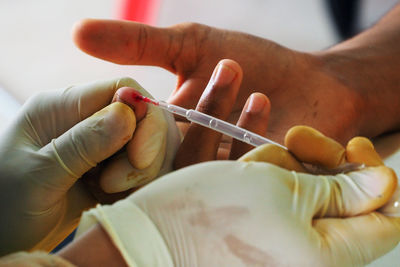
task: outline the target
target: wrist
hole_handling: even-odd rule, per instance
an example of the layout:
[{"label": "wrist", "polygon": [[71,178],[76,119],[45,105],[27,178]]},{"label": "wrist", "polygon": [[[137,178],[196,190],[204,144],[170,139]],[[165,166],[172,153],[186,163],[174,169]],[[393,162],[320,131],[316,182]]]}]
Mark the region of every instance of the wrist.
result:
[{"label": "wrist", "polygon": [[[355,122],[357,128],[354,134],[370,137],[374,137],[384,133],[396,130],[400,128],[400,116],[397,115],[400,110],[400,103],[398,100],[400,91],[398,85],[400,81],[399,75],[396,72],[396,62],[391,61],[389,55],[386,56],[373,48],[365,47],[356,41],[352,42],[346,42],[325,51],[314,54],[320,63],[321,71],[327,75],[337,83],[344,87],[353,96],[350,101],[353,101],[356,121]],[[348,101],[348,99],[343,99],[343,101]]]},{"label": "wrist", "polygon": [[76,240],[58,253],[59,256],[78,266],[127,266],[122,256],[104,230],[100,225],[96,224]]},{"label": "wrist", "polygon": [[400,77],[399,73],[400,61],[400,56],[398,43],[400,42],[400,5],[397,5],[375,25],[369,29],[352,38],[333,47],[317,55],[323,63],[324,69],[356,93],[362,101],[363,113],[361,124],[361,134],[371,137],[387,132],[400,129],[400,117],[398,113],[400,106],[399,96],[400,92]]}]

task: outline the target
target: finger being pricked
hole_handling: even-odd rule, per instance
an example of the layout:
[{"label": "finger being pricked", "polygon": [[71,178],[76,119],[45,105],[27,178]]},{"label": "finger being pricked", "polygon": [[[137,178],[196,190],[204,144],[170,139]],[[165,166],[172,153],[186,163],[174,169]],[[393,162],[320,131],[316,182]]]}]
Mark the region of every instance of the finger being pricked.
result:
[{"label": "finger being pricked", "polygon": [[[196,110],[220,119],[225,120],[229,117],[236,99],[242,79],[242,71],[240,66],[233,60],[224,59],[220,61],[214,70],[210,80],[197,105]],[[221,134],[210,129],[195,124],[191,124],[177,153],[174,164],[175,168],[180,168],[197,163],[216,159],[217,153],[221,138]]]}]

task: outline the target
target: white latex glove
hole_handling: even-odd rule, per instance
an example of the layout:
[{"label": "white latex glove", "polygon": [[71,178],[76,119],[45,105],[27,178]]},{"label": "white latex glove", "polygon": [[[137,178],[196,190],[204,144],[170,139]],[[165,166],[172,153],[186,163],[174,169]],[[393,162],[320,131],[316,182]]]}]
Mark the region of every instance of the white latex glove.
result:
[{"label": "white latex glove", "polygon": [[221,161],[198,164],[169,174],[136,192],[127,199],[118,202],[111,206],[100,206],[85,213],[78,229],[78,237],[95,223],[100,223],[109,235],[129,266],[319,266],[360,266],[372,261],[394,248],[400,239],[400,222],[398,218],[388,217],[373,211],[383,205],[391,196],[396,186],[397,178],[393,171],[383,165],[370,142],[364,138],[357,138],[351,141],[345,150],[341,145],[309,128],[304,127],[293,131],[288,135],[287,144],[297,158],[332,168],[346,161],[359,162],[374,166],[350,173],[326,176],[309,174],[288,170],[269,163],[252,161],[275,159],[280,166],[303,171],[302,166],[290,153],[275,146],[267,145],[251,151],[239,161]]},{"label": "white latex glove", "polygon": [[[0,255],[18,250],[36,249],[51,250],[77,226],[82,211],[92,206],[97,202],[79,178],[89,170],[118,151],[128,142],[127,148],[115,157],[105,161],[99,181],[107,192],[127,190],[155,178],[164,162],[164,171],[171,166],[176,144],[165,140],[177,135],[175,123],[170,124],[173,134],[169,133],[166,119],[161,111],[149,106],[145,117],[137,126],[135,116],[131,108],[121,102],[109,105],[117,89],[126,86],[132,87],[144,94],[150,96],[135,81],[129,78],[112,80],[71,87],[62,90],[45,92],[30,99],[23,107],[17,118],[3,134],[0,140],[0,205],[2,214],[0,221]],[[121,166],[117,174],[120,179],[109,182],[113,177],[109,170],[115,169],[115,165]],[[130,154],[131,165],[126,154]],[[166,145],[169,152],[166,156]],[[171,116],[167,119],[173,121]]]},{"label": "white latex glove", "polygon": [[31,253],[23,252],[14,253],[0,258],[0,267],[59,267],[76,267],[76,265],[70,263],[64,259],[53,254],[49,254],[45,252],[36,251]]}]

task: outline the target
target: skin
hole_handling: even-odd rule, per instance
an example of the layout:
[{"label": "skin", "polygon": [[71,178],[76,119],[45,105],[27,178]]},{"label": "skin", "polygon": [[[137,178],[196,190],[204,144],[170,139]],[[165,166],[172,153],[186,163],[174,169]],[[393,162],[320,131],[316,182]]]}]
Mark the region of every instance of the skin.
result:
[{"label": "skin", "polygon": [[137,101],[133,99],[132,95],[137,94],[141,95],[138,91],[132,88],[128,87],[122,87],[117,90],[112,100],[112,103],[117,102],[121,102],[129,106],[135,113],[136,118],[137,122],[139,122],[145,117],[147,110],[147,105],[143,102]]},{"label": "skin", "polygon": [[[87,231],[87,233],[78,239],[73,242],[72,245],[69,245],[61,250],[57,255],[61,257],[78,266],[120,266],[122,267],[127,266],[120,253],[114,245],[111,240],[101,226],[97,224]],[[88,257],[88,255],[96,255],[96,257]],[[86,253],[82,253],[83,250]]]},{"label": "skin", "polygon": [[170,103],[193,108],[197,103],[217,62],[224,58],[233,59],[241,65],[244,77],[229,119],[235,122],[250,93],[260,92],[268,96],[272,106],[267,137],[282,143],[285,132],[293,126],[299,124],[311,126],[343,144],[356,135],[371,137],[399,129],[400,123],[396,113],[400,106],[398,95],[400,79],[398,73],[400,66],[400,56],[398,44],[400,40],[400,5],[398,5],[376,25],[358,36],[326,50],[312,53],[303,53],[283,47],[269,40],[238,32],[224,30],[193,23],[181,24],[166,28],[158,28],[132,22],[87,19],[76,24],[73,33],[74,41],[80,49],[93,56],[120,64],[135,65],[150,65],[159,66],[177,75],[177,87],[170,97]]}]

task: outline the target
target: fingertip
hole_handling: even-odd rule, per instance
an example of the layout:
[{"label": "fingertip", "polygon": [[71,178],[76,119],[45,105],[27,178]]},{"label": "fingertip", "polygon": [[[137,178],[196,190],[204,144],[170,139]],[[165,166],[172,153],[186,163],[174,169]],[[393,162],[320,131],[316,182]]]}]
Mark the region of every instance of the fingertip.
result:
[{"label": "fingertip", "polygon": [[345,150],[342,145],[313,128],[301,125],[292,127],[287,133],[284,140],[285,145],[300,161],[317,165],[329,168],[334,168],[345,162]]},{"label": "fingertip", "polygon": [[348,162],[355,163],[365,164],[367,166],[379,166],[384,164],[379,155],[376,151],[373,144],[368,138],[362,137],[355,137],[349,141],[346,147],[346,158]]},{"label": "fingertip", "polygon": [[[268,126],[268,122],[270,110],[270,102],[267,96],[261,93],[253,93],[247,100],[237,123],[237,126],[243,128],[260,135],[263,136],[266,134]],[[235,140],[233,140],[230,154],[229,158],[234,160],[238,158],[253,148],[252,146],[242,142]]]},{"label": "fingertip", "polygon": [[99,58],[119,64],[128,64],[131,56],[128,52],[130,47],[126,48],[126,43],[129,39],[129,33],[126,28],[127,22],[125,21],[120,21],[96,19],[91,19],[87,18],[77,22],[73,27],[72,32],[74,42],[79,49],[88,54]]},{"label": "fingertip", "polygon": [[81,50],[86,52],[87,50],[87,44],[88,46],[87,40],[89,35],[92,34],[96,27],[96,21],[98,20],[87,18],[85,18],[74,23],[74,24],[71,31],[72,35],[72,38],[76,46],[81,49]]},{"label": "fingertip", "polygon": [[241,81],[243,74],[243,72],[241,66],[235,61],[231,59],[223,59],[219,61],[218,65],[222,65],[229,68],[234,72],[236,73],[236,79],[238,79],[239,77],[240,81]]},{"label": "fingertip", "polygon": [[162,111],[158,110],[154,110],[146,119],[141,121],[138,125],[138,127],[131,141],[127,145],[127,151],[129,160],[132,165],[133,166],[138,169],[144,169],[148,167],[152,164],[157,160],[158,155],[164,155],[166,146],[166,140],[168,132],[168,124],[164,116]]},{"label": "fingertip", "polygon": [[125,134],[130,136],[129,137],[128,136],[126,142],[127,141],[132,138],[132,136],[136,128],[136,118],[135,114],[131,108],[124,104],[120,102],[115,102],[108,106],[104,109],[110,113],[109,118],[110,119],[113,126],[115,132],[121,131],[122,132],[127,133]]},{"label": "fingertip", "polygon": [[261,93],[256,92],[256,93],[251,94],[246,103],[244,108],[246,113],[255,114],[263,115],[263,117],[267,116],[270,112],[271,106],[269,98],[265,95]]},{"label": "fingertip", "polygon": [[137,121],[141,121],[145,116],[147,111],[147,104],[136,97],[142,95],[139,91],[133,88],[129,87],[120,87],[116,92],[113,99],[113,102],[119,102],[123,103],[127,105],[134,111]]}]

